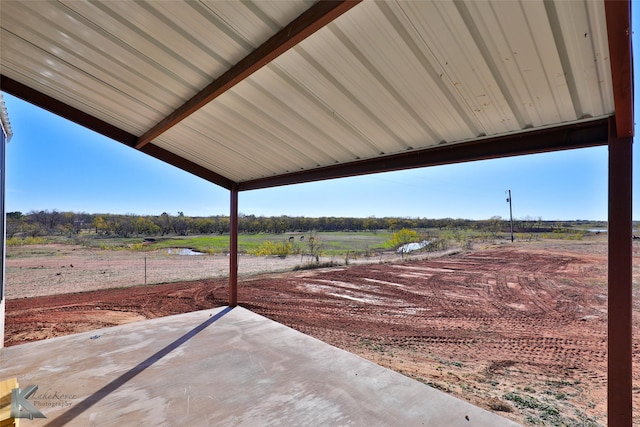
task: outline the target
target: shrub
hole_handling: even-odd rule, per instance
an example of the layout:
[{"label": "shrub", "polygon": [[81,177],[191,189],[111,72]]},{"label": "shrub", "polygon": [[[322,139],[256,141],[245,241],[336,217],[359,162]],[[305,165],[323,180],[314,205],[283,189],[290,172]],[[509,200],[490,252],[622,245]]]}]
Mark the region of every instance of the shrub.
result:
[{"label": "shrub", "polygon": [[137,243],[129,246],[129,249],[133,251],[141,251],[145,250],[145,247],[143,243]]},{"label": "shrub", "polygon": [[393,234],[391,239],[387,242],[387,246],[396,249],[406,244],[410,243],[419,242],[420,238],[416,231],[404,228],[399,231]]},{"label": "shrub", "polygon": [[500,398],[493,398],[489,399],[488,404],[489,408],[494,411],[506,412],[511,413],[509,412],[513,412],[513,408],[510,404],[499,399]]},{"label": "shrub", "polygon": [[519,394],[512,392],[507,392],[503,397],[504,399],[509,400],[515,403],[517,407],[522,408],[536,409],[540,407],[541,404],[542,403],[535,398],[530,396],[520,396]]},{"label": "shrub", "polygon": [[42,238],[36,237],[29,237],[21,238],[13,237],[6,240],[6,245],[9,246],[35,245],[38,244],[45,244],[46,240]]},{"label": "shrub", "polygon": [[293,246],[290,242],[286,241],[280,242],[276,242],[266,241],[259,246],[253,253],[254,255],[261,256],[278,256],[285,259],[287,255],[293,254]]}]

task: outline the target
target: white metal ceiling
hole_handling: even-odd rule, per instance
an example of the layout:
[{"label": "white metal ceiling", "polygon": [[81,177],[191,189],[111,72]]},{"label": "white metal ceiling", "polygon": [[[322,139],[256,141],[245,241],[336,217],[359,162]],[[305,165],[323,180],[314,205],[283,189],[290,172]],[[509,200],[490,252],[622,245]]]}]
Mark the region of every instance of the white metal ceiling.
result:
[{"label": "white metal ceiling", "polygon": [[[355,161],[554,125],[610,116],[615,114],[604,5],[603,1],[523,1],[362,2],[151,142],[157,146],[237,182]],[[0,70],[2,74],[137,136],[143,134],[312,5],[302,1],[151,1],[147,2],[21,1],[3,0],[0,4]]]}]

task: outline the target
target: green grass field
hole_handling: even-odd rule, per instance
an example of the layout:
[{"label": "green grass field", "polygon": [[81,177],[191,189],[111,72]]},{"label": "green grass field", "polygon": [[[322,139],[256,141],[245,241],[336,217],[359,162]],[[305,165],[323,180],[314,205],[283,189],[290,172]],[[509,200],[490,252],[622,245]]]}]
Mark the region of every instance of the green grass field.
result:
[{"label": "green grass field", "polygon": [[[297,246],[303,251],[308,251],[310,244],[310,237],[314,237],[316,245],[320,245],[324,255],[338,255],[350,252],[361,252],[365,251],[383,249],[385,244],[391,237],[392,233],[385,231],[378,232],[334,232],[308,233],[260,234],[239,234],[238,245],[240,253],[253,253],[266,242],[291,242],[293,246]],[[193,236],[162,238],[157,238],[155,242],[147,244],[141,244],[139,238],[131,247],[138,250],[156,250],[166,248],[189,248],[196,251],[207,253],[217,253],[229,251],[229,235],[217,235],[215,236]]]},{"label": "green grass field", "polygon": [[[381,250],[390,250],[388,243],[393,237],[394,233],[386,230],[363,232],[346,231],[340,232],[297,232],[278,234],[261,233],[253,234],[240,234],[238,238],[238,248],[240,253],[257,254],[260,248],[266,244],[273,246],[289,245],[287,254],[313,253],[325,256],[355,256],[370,255]],[[7,240],[7,246],[14,247],[13,252],[18,252],[17,247],[33,245],[46,245],[50,243],[77,244],[87,247],[107,250],[154,251],[171,248],[188,248],[199,252],[212,254],[229,252],[229,235],[159,236],[149,239],[138,237],[127,238],[98,235],[91,233],[81,233],[73,237],[53,236],[30,238],[12,238]],[[485,243],[509,238],[509,233],[458,229],[453,230],[421,229],[418,232],[419,238],[434,241],[441,239],[451,245],[463,247],[471,247],[471,243]],[[581,240],[590,233],[575,229],[564,229],[541,233],[515,233],[515,239],[522,241],[527,241],[543,239]]]}]

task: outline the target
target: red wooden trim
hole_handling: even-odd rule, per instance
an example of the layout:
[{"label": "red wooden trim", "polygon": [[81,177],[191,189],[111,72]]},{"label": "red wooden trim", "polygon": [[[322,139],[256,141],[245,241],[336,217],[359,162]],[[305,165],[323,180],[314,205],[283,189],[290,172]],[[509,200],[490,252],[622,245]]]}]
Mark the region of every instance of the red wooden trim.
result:
[{"label": "red wooden trim", "polygon": [[350,0],[348,1],[319,1],[304,12],[297,18],[236,64],[181,106],[158,123],[139,138],[136,144],[136,148],[140,148],[213,100],[279,56],[359,3],[361,0]]},{"label": "red wooden trim", "polygon": [[616,120],[617,137],[622,138],[634,135],[634,113],[633,101],[634,97],[633,84],[633,73],[631,33],[631,2],[627,0],[606,0],[605,5],[609,50],[614,98],[614,104]]},{"label": "red wooden trim", "polygon": [[609,173],[608,286],[608,426],[632,427],[632,422],[632,216],[632,137],[619,138],[615,128],[615,121],[611,119],[609,146]]}]

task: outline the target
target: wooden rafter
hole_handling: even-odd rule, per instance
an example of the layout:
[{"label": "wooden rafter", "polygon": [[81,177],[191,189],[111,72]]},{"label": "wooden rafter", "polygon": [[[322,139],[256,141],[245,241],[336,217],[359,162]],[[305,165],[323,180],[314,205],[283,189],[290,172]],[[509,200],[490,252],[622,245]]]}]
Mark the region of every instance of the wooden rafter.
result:
[{"label": "wooden rafter", "polygon": [[160,135],[219,96],[312,34],[328,24],[359,3],[362,0],[348,0],[346,1],[319,1],[311,7],[256,49],[173,112],[166,117],[138,138],[135,148],[141,148]]}]

